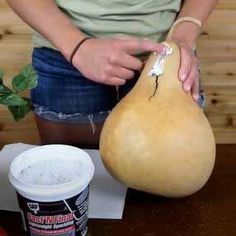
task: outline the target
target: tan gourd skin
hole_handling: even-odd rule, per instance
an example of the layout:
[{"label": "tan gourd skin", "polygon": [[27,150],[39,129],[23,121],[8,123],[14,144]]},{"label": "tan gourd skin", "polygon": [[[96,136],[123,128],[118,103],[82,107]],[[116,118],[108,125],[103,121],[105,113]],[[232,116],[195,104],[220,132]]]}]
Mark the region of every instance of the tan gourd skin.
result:
[{"label": "tan gourd skin", "polygon": [[157,91],[152,98],[156,85],[156,80],[155,76],[151,77],[147,75],[156,60],[156,55],[152,54],[149,58],[139,79],[132,91],[114,108],[109,116],[106,120],[100,138],[100,149],[103,162],[109,172],[117,179],[128,186],[132,188],[163,196],[172,197],[182,197],[192,194],[202,188],[210,176],[213,169],[215,158],[215,142],[212,130],[202,110],[193,100],[190,94],[186,94],[182,88],[182,84],[178,78],[178,72],[180,60],[180,53],[178,47],[172,43],[168,43],[173,49],[173,53],[165,58],[165,67],[164,74],[159,77]]}]

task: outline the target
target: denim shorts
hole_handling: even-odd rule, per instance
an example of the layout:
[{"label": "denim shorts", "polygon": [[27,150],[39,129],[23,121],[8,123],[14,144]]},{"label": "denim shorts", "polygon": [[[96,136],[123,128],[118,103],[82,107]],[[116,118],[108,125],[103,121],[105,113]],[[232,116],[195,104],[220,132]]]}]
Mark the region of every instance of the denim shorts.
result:
[{"label": "denim shorts", "polygon": [[[31,91],[31,97],[34,107],[34,111],[37,115],[50,121],[76,123],[80,123],[103,122],[114,106],[118,103],[120,99],[126,95],[135,84],[139,76],[137,73],[133,80],[128,80],[126,84],[118,88],[114,86],[105,85],[97,83],[86,78],[64,58],[60,52],[47,48],[34,48],[32,56],[32,60],[33,66],[38,75],[38,86]],[[204,97],[202,92],[198,103],[201,107],[204,102]]]},{"label": "denim shorts", "polygon": [[91,119],[95,122],[100,122],[104,120],[111,110],[123,96],[125,96],[134,85],[137,79],[130,80],[124,85],[119,87],[119,90],[114,86],[105,85],[97,83],[86,78],[63,57],[60,52],[47,48],[34,48],[32,56],[32,64],[38,75],[38,84],[36,88],[31,91],[31,97],[34,107],[34,112],[41,117],[53,121],[63,122],[64,121],[71,123],[89,123]]}]

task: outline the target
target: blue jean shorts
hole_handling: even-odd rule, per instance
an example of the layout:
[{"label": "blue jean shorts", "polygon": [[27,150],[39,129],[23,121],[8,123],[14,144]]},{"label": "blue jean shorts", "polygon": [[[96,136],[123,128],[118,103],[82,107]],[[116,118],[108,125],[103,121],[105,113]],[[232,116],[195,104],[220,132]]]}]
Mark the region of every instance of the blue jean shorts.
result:
[{"label": "blue jean shorts", "polygon": [[[123,97],[128,93],[135,84],[139,76],[138,73],[133,80],[128,80],[126,84],[117,88],[114,86],[105,85],[97,83],[86,78],[74,67],[66,60],[60,52],[47,48],[34,48],[32,56],[32,60],[33,66],[38,75],[38,86],[31,91],[31,97],[34,107],[34,112],[39,116],[48,120],[58,122],[80,123],[103,122],[111,110],[119,101]],[[204,101],[204,97],[202,93],[198,104],[202,106]]]}]

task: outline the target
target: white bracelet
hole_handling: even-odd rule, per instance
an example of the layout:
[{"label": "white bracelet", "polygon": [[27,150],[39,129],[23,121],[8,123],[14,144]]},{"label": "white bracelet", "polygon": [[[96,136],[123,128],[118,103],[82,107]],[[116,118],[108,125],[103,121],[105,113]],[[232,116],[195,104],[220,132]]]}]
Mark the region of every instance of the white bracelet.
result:
[{"label": "white bracelet", "polygon": [[199,26],[200,29],[202,26],[202,22],[196,18],[189,16],[185,16],[187,17],[181,17],[176,20],[173,24],[169,31],[169,32],[167,36],[167,40],[170,39],[173,33],[175,26],[180,23],[185,22],[190,22],[195,24]]}]

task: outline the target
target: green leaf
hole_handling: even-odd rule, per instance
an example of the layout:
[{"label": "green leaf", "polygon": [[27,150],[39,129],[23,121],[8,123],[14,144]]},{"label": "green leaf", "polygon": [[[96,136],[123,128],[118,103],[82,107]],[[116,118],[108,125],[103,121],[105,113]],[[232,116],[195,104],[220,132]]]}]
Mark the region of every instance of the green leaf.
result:
[{"label": "green leaf", "polygon": [[18,75],[15,76],[12,81],[12,85],[14,92],[18,93],[19,92],[29,89],[32,89],[36,87],[37,85],[37,76],[36,72],[33,68],[31,64],[30,64],[26,66],[25,66]]},{"label": "green leaf", "polygon": [[0,104],[1,104],[9,106],[18,106],[27,105],[27,103],[25,99],[21,97],[16,94],[12,93],[8,94],[7,93],[5,94],[0,95]]},{"label": "green leaf", "polygon": [[4,83],[3,82],[3,76],[4,72],[0,67],[0,84]]},{"label": "green leaf", "polygon": [[8,94],[13,92],[3,84],[3,75],[4,73],[2,69],[0,67],[0,96],[3,94]]},{"label": "green leaf", "polygon": [[0,84],[0,96],[4,94],[8,94],[12,93],[12,91],[4,85],[2,84]]},{"label": "green leaf", "polygon": [[4,85],[3,82],[3,70],[0,69],[0,104],[6,105],[12,114],[15,120],[17,121],[24,117],[27,113],[31,111],[33,106],[29,98],[22,97],[17,94],[17,93],[28,89],[32,89],[36,87],[37,85],[37,77],[36,73],[31,64],[26,66],[20,71],[20,73],[13,78],[12,83],[13,91],[9,88]]},{"label": "green leaf", "polygon": [[22,98],[25,100],[26,104],[21,106],[8,106],[9,111],[11,112],[15,121],[18,121],[26,116],[32,109],[32,104],[30,100],[31,99],[26,98]]}]

